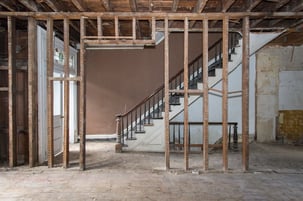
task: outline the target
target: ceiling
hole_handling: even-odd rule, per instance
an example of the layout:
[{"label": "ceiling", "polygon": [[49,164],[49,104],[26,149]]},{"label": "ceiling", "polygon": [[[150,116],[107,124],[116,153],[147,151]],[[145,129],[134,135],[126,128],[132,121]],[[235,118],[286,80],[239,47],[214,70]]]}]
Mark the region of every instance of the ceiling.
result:
[{"label": "ceiling", "polygon": [[[155,13],[159,12],[178,13],[216,13],[221,12],[225,13],[244,12],[268,12],[269,17],[272,12],[290,12],[294,13],[303,11],[303,0],[166,0],[162,1],[158,0],[59,0],[0,0],[0,11],[34,12],[122,12],[151,12]],[[285,19],[287,18],[274,19],[266,17],[261,17],[250,19],[250,25],[251,31],[266,31],[281,30],[287,28],[292,29],[290,34],[302,32],[303,28],[303,21],[302,17]],[[145,20],[136,21],[137,35],[142,38],[150,34],[151,21]],[[104,35],[114,33],[114,21],[102,21]],[[131,32],[132,23],[126,21],[124,22],[121,21],[119,25],[119,31],[127,35]],[[97,20],[90,20],[88,27],[88,31],[92,34],[96,33]],[[230,21],[230,28],[237,29],[241,29],[242,25],[242,20]],[[70,21],[72,33],[79,33],[79,21]],[[209,22],[209,27],[214,29],[222,27],[222,22],[214,20]],[[201,22],[192,21],[189,28],[193,30],[202,27]],[[182,21],[176,21],[170,24],[171,28],[184,26]],[[62,30],[63,25],[62,21],[55,24],[55,29]],[[75,34],[73,40],[79,40],[78,34]],[[292,37],[289,34],[288,39]],[[301,38],[303,34],[299,34]]]}]

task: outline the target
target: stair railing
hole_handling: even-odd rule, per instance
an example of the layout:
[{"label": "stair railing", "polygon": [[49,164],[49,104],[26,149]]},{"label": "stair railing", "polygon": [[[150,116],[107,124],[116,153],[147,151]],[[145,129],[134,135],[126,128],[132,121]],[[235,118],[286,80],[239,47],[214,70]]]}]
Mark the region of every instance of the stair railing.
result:
[{"label": "stair railing", "polygon": [[[144,133],[144,125],[153,125],[153,119],[162,119],[162,113],[164,110],[164,84],[158,88],[150,95],[145,98],[125,113],[116,115],[117,121],[117,131],[119,131],[117,138],[117,142],[124,145],[124,140],[135,140],[135,134]],[[202,81],[202,53],[193,60],[193,61],[189,63],[189,88],[193,88],[197,87],[197,83]],[[209,54],[213,58],[213,62],[209,65],[208,70],[210,76],[214,74],[216,68],[221,68],[222,64],[222,38],[216,42],[208,48]],[[169,81],[169,85],[170,89],[182,89],[184,86],[183,82],[184,76],[184,69],[181,69],[175,76],[171,77]],[[231,58],[230,55],[235,52],[235,48],[238,44],[238,42],[241,37],[239,33],[229,33],[229,58]],[[180,94],[174,93],[170,93],[170,105],[179,104],[178,101]]]}]

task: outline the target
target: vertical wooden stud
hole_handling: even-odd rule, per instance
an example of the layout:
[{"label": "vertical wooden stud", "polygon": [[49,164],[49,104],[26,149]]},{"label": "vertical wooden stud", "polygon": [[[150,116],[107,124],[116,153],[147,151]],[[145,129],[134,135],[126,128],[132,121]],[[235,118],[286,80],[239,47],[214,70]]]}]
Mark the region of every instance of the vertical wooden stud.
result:
[{"label": "vertical wooden stud", "polygon": [[155,17],[152,17],[152,37],[151,35],[152,40],[156,40],[156,22]]},{"label": "vertical wooden stud", "polygon": [[249,167],[249,144],[248,140],[249,134],[249,17],[244,17],[243,22],[243,44],[242,49],[243,47],[242,54],[242,167],[243,171],[247,171]]},{"label": "vertical wooden stud", "polygon": [[189,79],[188,72],[188,18],[186,17],[184,21],[184,169],[187,170],[188,170],[189,166],[189,158],[188,160],[189,152],[189,144],[188,119],[189,119],[188,114],[188,81],[189,83],[188,77]]},{"label": "vertical wooden stud", "polygon": [[208,154],[209,135],[208,130],[209,107],[208,100],[208,19],[204,19],[203,22],[203,45],[202,49],[203,57],[203,103],[203,156],[204,164],[203,168],[205,171],[208,170],[209,163]]},{"label": "vertical wooden stud", "polygon": [[118,39],[119,35],[119,23],[118,16],[116,16],[114,17],[115,23],[115,38]]},{"label": "vertical wooden stud", "polygon": [[164,81],[165,89],[164,87],[165,95],[165,153],[166,169],[169,169],[170,167],[170,156],[169,141],[170,137],[169,124],[169,41],[168,24],[168,20],[169,19],[165,18],[165,39],[164,58]]},{"label": "vertical wooden stud", "polygon": [[132,34],[133,40],[136,40],[136,20],[134,17],[132,20]]},{"label": "vertical wooden stud", "polygon": [[98,37],[101,37],[103,34],[102,24],[102,20],[100,16],[98,17],[97,18],[97,23],[98,33]]},{"label": "vertical wooden stud", "polygon": [[228,169],[228,25],[229,21],[228,17],[225,16],[223,19],[223,42],[222,47],[223,51],[223,61],[222,82],[222,125],[223,145],[223,171],[227,171]]},{"label": "vertical wooden stud", "polygon": [[37,43],[37,23],[35,19],[29,16],[28,21],[28,117],[29,147],[29,166],[32,167],[34,166],[38,159],[38,121],[37,114],[38,116],[37,99]]},{"label": "vertical wooden stud", "polygon": [[84,62],[85,56],[84,58],[85,53],[85,49],[84,38],[86,32],[85,25],[85,18],[81,16],[80,23],[80,73],[79,71],[80,75],[81,78],[79,86],[80,87],[79,92],[80,90],[79,101],[79,122],[80,148],[79,165],[81,170],[85,170],[86,166],[86,155],[85,157],[86,151],[86,124],[85,120],[86,116],[86,105],[85,80],[85,73]]},{"label": "vertical wooden stud", "polygon": [[54,60],[54,50],[53,23],[53,19],[49,18],[47,21],[47,74],[48,80],[47,84],[48,96],[48,106],[47,104],[48,112],[48,167],[53,167],[54,163],[54,145],[53,114],[53,82],[50,78],[54,77],[53,76]]},{"label": "vertical wooden stud", "polygon": [[70,53],[69,48],[69,19],[65,18],[64,21],[64,133],[63,160],[63,167],[66,168],[69,166],[69,104],[70,100],[69,95],[70,92],[69,87],[69,80],[68,82],[69,74],[69,57]]},{"label": "vertical wooden stud", "polygon": [[16,165],[17,163],[16,140],[16,136],[17,138],[16,131],[16,84],[16,64],[15,60],[16,46],[15,39],[16,41],[16,35],[15,18],[9,16],[7,20],[8,24],[8,78],[8,100],[9,102],[8,107],[9,114],[8,112],[9,126],[9,166],[12,167]]}]

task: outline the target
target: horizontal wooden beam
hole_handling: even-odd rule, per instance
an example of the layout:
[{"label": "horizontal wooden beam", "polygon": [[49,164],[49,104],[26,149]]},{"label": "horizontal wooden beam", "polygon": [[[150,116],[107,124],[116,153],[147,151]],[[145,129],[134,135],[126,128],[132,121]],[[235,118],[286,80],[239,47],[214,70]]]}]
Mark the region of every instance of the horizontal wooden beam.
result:
[{"label": "horizontal wooden beam", "polygon": [[0,92],[7,92],[8,91],[8,87],[0,87]]},{"label": "horizontal wooden beam", "polygon": [[82,79],[79,75],[78,77],[49,77],[48,79],[51,81],[82,81]]},{"label": "horizontal wooden beam", "polygon": [[121,19],[129,19],[136,18],[142,20],[148,20],[152,17],[154,17],[158,20],[162,20],[166,18],[170,20],[184,20],[186,17],[190,20],[201,20],[205,19],[212,20],[221,20],[225,17],[228,17],[230,20],[235,19],[240,19],[246,16],[250,17],[250,19],[254,19],[266,17],[267,19],[284,18],[290,18],[294,19],[296,18],[303,17],[303,12],[244,12],[208,13],[161,13],[131,12],[59,12],[61,13],[53,12],[0,12],[0,17],[14,16],[19,17],[32,17],[38,20],[44,20],[50,18],[57,20],[62,20],[65,18],[71,19],[78,20],[82,17],[91,18],[95,18],[100,17],[103,19],[112,19],[117,16]]}]

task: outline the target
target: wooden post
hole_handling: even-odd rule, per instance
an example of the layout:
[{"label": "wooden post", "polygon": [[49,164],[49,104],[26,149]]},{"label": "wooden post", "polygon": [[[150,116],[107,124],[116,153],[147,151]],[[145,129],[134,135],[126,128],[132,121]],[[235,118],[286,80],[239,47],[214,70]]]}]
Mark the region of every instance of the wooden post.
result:
[{"label": "wooden post", "polygon": [[50,78],[54,77],[53,76],[54,60],[54,42],[53,37],[53,19],[49,18],[47,21],[47,74],[48,80],[47,84],[48,104],[47,106],[48,110],[48,168],[53,167],[54,163],[54,146],[53,119],[53,82]]},{"label": "wooden post", "polygon": [[229,21],[228,17],[224,17],[223,20],[223,42],[222,47],[223,57],[223,61],[222,82],[222,125],[223,145],[223,171],[227,171],[228,169],[228,118],[228,25]]},{"label": "wooden post", "polygon": [[8,99],[9,103],[8,108],[9,114],[8,112],[9,126],[9,166],[12,167],[16,165],[17,163],[16,140],[16,136],[17,138],[16,131],[16,85],[16,64],[15,60],[16,46],[15,39],[16,41],[16,33],[15,18],[9,16],[7,19],[8,31]]},{"label": "wooden post", "polygon": [[98,17],[97,18],[97,23],[98,35],[99,37],[103,35],[102,22],[102,20],[100,16]]},{"label": "wooden post", "polygon": [[168,24],[168,20],[169,19],[165,18],[165,38],[164,57],[164,78],[165,104],[165,149],[165,153],[166,169],[169,169],[170,167],[170,154],[169,141],[170,137],[169,122],[169,41]]},{"label": "wooden post", "polygon": [[29,167],[33,167],[37,161],[38,155],[38,119],[37,114],[38,116],[37,97],[37,23],[35,19],[29,16],[28,21],[28,118],[29,124],[28,122],[29,142]]},{"label": "wooden post", "polygon": [[185,164],[184,169],[187,170],[188,170],[189,166],[189,158],[188,160],[189,152],[189,146],[188,119],[188,80],[189,82],[188,77],[188,18],[186,17],[184,21],[184,166]]},{"label": "wooden post", "polygon": [[155,17],[152,17],[152,37],[151,35],[152,40],[156,41],[154,40],[156,40],[155,36],[156,38],[156,22]]},{"label": "wooden post", "polygon": [[81,78],[79,86],[80,86],[79,93],[80,91],[79,100],[79,123],[80,147],[79,165],[81,170],[85,170],[86,166],[86,159],[85,155],[86,151],[86,134],[85,136],[86,130],[86,124],[85,120],[86,116],[86,103],[85,82],[85,78],[84,59],[85,49],[84,38],[86,30],[85,27],[85,21],[84,17],[81,17],[80,22],[80,73],[80,78]]},{"label": "wooden post", "polygon": [[209,107],[208,100],[208,19],[204,19],[203,22],[203,45],[202,49],[203,57],[203,150],[204,170],[208,170],[209,163],[208,154],[209,135],[208,130]]},{"label": "wooden post", "polygon": [[69,166],[69,104],[70,100],[69,95],[70,92],[69,87],[69,80],[68,82],[69,74],[69,47],[69,19],[65,18],[64,21],[64,137],[63,156],[63,167],[66,168]]},{"label": "wooden post", "polygon": [[114,22],[115,26],[115,39],[117,40],[119,36],[119,23],[118,16],[115,16],[114,18],[115,24]]},{"label": "wooden post", "polygon": [[134,18],[132,18],[132,34],[133,40],[136,40],[136,19]]},{"label": "wooden post", "polygon": [[122,151],[122,143],[121,136],[122,138],[121,134],[122,130],[121,129],[121,119],[123,122],[123,117],[122,119],[120,114],[119,116],[116,117],[116,128],[117,140],[117,144],[115,146],[115,152],[117,153],[121,153]]},{"label": "wooden post", "polygon": [[249,115],[248,117],[249,111],[249,17],[244,17],[243,20],[243,44],[242,49],[243,47],[242,54],[242,167],[243,171],[247,171],[249,167],[249,138],[248,140],[249,134]]}]

